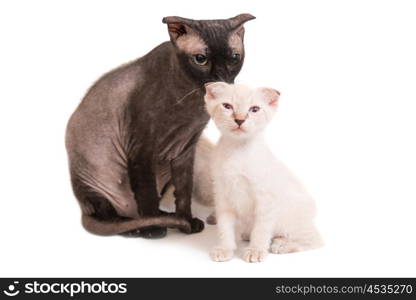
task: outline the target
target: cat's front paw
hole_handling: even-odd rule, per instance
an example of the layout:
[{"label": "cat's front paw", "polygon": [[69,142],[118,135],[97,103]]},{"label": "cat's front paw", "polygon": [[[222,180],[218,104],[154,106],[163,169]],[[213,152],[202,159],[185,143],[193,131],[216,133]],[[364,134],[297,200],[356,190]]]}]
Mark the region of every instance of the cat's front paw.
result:
[{"label": "cat's front paw", "polygon": [[189,220],[186,221],[190,223],[190,231],[189,228],[179,228],[180,231],[188,234],[201,232],[204,228],[204,222],[197,218],[193,218]]},{"label": "cat's front paw", "polygon": [[226,248],[218,246],[216,247],[214,247],[210,252],[210,256],[213,261],[220,262],[226,261],[230,260],[233,256],[233,250],[231,249]]},{"label": "cat's front paw", "polygon": [[243,259],[247,262],[253,263],[254,262],[262,262],[267,255],[267,251],[266,250],[254,247],[247,247],[244,251],[243,255]]},{"label": "cat's front paw", "polygon": [[204,222],[201,220],[197,218],[192,218],[189,222],[191,226],[191,232],[189,233],[196,233],[201,232],[204,228]]}]

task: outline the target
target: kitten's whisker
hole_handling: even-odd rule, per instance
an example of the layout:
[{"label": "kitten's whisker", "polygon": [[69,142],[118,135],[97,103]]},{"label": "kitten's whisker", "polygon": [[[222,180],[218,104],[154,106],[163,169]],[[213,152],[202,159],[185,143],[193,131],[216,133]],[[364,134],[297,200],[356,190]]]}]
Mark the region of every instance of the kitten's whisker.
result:
[{"label": "kitten's whisker", "polygon": [[183,97],[176,101],[175,105],[179,104],[180,103],[186,98],[190,95],[194,93],[196,91],[200,89],[199,87],[197,88],[196,88],[192,90],[185,95]]}]

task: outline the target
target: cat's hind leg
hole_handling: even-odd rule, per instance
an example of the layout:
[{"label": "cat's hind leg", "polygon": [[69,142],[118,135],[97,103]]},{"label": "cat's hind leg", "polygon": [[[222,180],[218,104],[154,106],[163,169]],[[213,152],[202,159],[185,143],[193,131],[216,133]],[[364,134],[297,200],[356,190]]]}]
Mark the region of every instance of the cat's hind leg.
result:
[{"label": "cat's hind leg", "polygon": [[282,236],[278,236],[273,239],[270,249],[270,252],[276,254],[283,254],[296,252],[300,251],[300,245],[294,241]]},{"label": "cat's hind leg", "polygon": [[72,175],[72,181],[74,193],[80,204],[82,212],[82,224],[87,231],[94,234],[107,236],[117,234],[133,236],[138,236],[150,238],[156,238],[157,236],[153,234],[151,236],[145,235],[147,229],[154,227],[160,227],[160,223],[170,227],[191,228],[188,222],[169,215],[153,217],[141,217],[133,215],[129,216],[125,213],[120,213],[120,207],[115,207],[111,201],[100,192],[92,187],[92,180],[88,185],[76,175]]},{"label": "cat's hind leg", "polygon": [[274,237],[270,248],[270,252],[276,254],[283,254],[309,250],[315,249],[321,247],[323,243],[319,233],[314,228],[309,230],[285,236],[282,235]]}]

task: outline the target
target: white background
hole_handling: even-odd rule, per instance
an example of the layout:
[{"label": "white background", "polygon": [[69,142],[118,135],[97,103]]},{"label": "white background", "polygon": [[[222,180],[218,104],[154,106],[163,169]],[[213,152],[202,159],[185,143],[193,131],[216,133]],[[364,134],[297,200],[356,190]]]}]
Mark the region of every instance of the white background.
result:
[{"label": "white background", "polygon": [[[0,152],[0,235],[0,276],[323,276],[416,276],[415,205],[416,145],[415,140],[416,118],[416,7],[414,1],[205,1],[2,1],[0,5]],[[168,38],[166,26],[160,22],[163,16],[174,15],[193,18],[227,18],[243,12],[250,12],[258,18],[246,24],[246,63],[237,81],[276,88],[282,92],[279,113],[266,134],[275,153],[300,177],[316,199],[319,209],[318,224],[327,245],[320,250],[284,255],[270,255],[262,264],[247,264],[238,255],[231,262],[215,263],[209,260],[208,252],[215,242],[215,227],[209,226],[202,233],[189,236],[174,232],[162,240],[127,239],[120,237],[98,237],[85,233],[80,224],[80,211],[70,188],[64,140],[66,122],[90,85],[104,72],[144,54]],[[209,135],[215,138],[215,129],[210,128]]]}]

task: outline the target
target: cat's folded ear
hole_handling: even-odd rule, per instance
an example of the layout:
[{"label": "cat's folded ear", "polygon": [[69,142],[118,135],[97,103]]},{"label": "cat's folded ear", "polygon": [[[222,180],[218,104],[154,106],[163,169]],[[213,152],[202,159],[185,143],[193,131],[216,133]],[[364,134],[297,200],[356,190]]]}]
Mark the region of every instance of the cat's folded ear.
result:
[{"label": "cat's folded ear", "polygon": [[243,14],[240,14],[234,17],[228,19],[230,23],[233,28],[236,28],[242,25],[246,22],[250,20],[256,19],[255,18],[253,15],[246,13]]},{"label": "cat's folded ear", "polygon": [[229,21],[234,34],[238,35],[241,38],[243,38],[244,34],[244,26],[243,26],[245,22],[255,19],[256,18],[252,15],[247,13],[243,13],[245,14],[241,14],[227,20]]},{"label": "cat's folded ear", "polygon": [[261,97],[267,104],[273,108],[277,108],[279,99],[280,97],[280,92],[274,89],[264,87],[259,89],[260,93],[261,93]]},{"label": "cat's folded ear", "polygon": [[195,21],[191,19],[184,18],[176,16],[171,16],[167,17],[164,17],[162,20],[163,23],[167,24],[170,37],[171,41],[174,43],[181,37],[195,35],[196,33],[191,27],[193,26],[192,25]]},{"label": "cat's folded ear", "polygon": [[207,102],[215,100],[221,96],[221,95],[228,86],[229,85],[223,82],[209,82],[204,85],[206,91],[204,99],[205,99],[205,102]]}]

